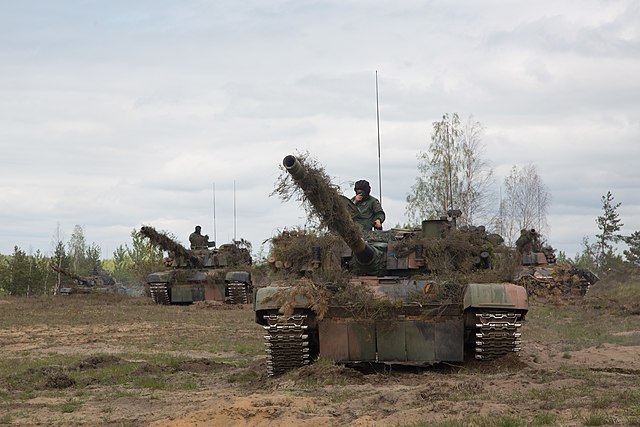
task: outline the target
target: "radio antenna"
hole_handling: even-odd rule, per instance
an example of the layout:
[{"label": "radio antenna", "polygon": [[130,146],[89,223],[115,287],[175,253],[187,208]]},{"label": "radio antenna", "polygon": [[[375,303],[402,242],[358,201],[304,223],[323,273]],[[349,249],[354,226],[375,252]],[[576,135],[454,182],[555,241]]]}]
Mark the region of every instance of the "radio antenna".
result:
[{"label": "radio antenna", "polygon": [[375,75],[376,95],[376,107],[377,129],[377,137],[378,159],[378,173],[379,185],[378,183],[379,191],[380,203],[382,203],[382,198],[381,175],[381,161],[380,138],[380,125],[379,112],[378,89],[378,74],[376,69]]},{"label": "radio antenna", "polygon": [[215,185],[215,181],[213,184],[213,234],[213,242],[217,242],[216,222],[216,204]]}]

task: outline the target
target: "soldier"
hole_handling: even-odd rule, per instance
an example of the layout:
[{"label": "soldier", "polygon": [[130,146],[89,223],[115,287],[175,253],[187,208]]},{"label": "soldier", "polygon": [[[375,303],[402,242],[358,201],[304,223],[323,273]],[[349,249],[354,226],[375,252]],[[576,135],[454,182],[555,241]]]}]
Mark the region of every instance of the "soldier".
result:
[{"label": "soldier", "polygon": [[526,230],[522,228],[520,237],[516,241],[516,246],[518,250],[521,254],[525,254],[533,252],[539,252],[541,249],[540,236],[535,229]]},{"label": "soldier", "polygon": [[378,199],[370,195],[371,188],[367,180],[360,180],[355,183],[354,190],[356,194],[351,200],[355,205],[359,213],[353,218],[356,223],[360,225],[363,230],[370,230],[374,228],[378,230],[382,230],[382,224],[385,219],[385,214]]},{"label": "soldier", "polygon": [[201,226],[197,225],[194,232],[189,235],[189,240],[191,249],[203,249],[208,247],[208,235],[203,236],[201,233]]}]

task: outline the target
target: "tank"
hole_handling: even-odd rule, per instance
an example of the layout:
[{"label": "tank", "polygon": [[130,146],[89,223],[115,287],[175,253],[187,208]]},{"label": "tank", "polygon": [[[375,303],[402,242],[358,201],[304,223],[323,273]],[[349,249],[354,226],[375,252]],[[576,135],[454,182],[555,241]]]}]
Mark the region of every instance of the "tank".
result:
[{"label": "tank", "polygon": [[340,194],[323,172],[289,154],[283,161],[283,166],[310,213],[318,217],[329,232],[325,234],[285,231],[272,240],[272,250],[269,259],[275,279],[270,285],[256,290],[254,305],[255,321],[264,327],[268,375],[274,375],[312,363],[317,357],[345,364],[370,363],[428,365],[440,362],[464,362],[465,352],[479,359],[492,359],[520,351],[520,328],[528,309],[527,289],[516,284],[499,282],[477,283],[469,281],[471,272],[491,270],[494,259],[491,241],[483,230],[458,230],[455,226],[455,212],[439,219],[423,221],[420,228],[364,232],[352,221],[353,206],[350,200]]},{"label": "tank", "polygon": [[57,290],[60,295],[82,294],[95,293],[114,293],[119,292],[115,281],[107,272],[102,272],[88,276],[82,276],[69,272],[62,268],[54,265],[49,265],[55,272],[63,275],[71,279],[73,285],[61,287]]},{"label": "tank", "polygon": [[252,262],[248,243],[241,241],[221,245],[218,249],[213,243],[197,249],[187,249],[164,233],[156,231],[153,227],[143,226],[140,231],[154,245],[169,254],[164,260],[167,270],[149,274],[146,279],[149,294],[156,304],[190,304],[194,302],[210,300],[233,304],[246,304],[252,302],[253,290],[250,271],[248,269]]},{"label": "tank", "polygon": [[551,246],[544,243],[539,233],[535,229],[521,230],[521,234],[516,243],[516,248],[521,261],[521,266],[516,273],[513,281],[527,288],[530,295],[542,296],[581,297],[587,293],[591,285],[595,284],[599,279],[592,271],[566,263],[558,263],[555,254],[555,249]]}]

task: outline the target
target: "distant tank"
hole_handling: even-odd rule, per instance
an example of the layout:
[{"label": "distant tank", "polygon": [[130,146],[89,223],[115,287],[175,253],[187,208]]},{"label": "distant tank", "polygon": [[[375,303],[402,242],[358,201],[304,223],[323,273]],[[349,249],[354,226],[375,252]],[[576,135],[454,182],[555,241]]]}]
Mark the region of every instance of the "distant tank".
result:
[{"label": "distant tank", "polygon": [[520,328],[528,309],[527,291],[522,287],[511,283],[470,283],[468,273],[492,266],[492,244],[484,232],[456,230],[454,217],[423,221],[419,229],[362,232],[352,219],[353,206],[349,199],[339,194],[323,173],[302,164],[294,155],[284,157],[283,165],[290,175],[293,183],[330,233],[326,235],[286,231],[274,238],[270,264],[283,279],[257,290],[254,305],[256,322],[264,326],[268,373],[273,376],[310,363],[317,357],[347,364],[369,362],[427,365],[439,362],[463,362],[466,348],[479,359],[490,359],[520,351]]},{"label": "distant tank", "polygon": [[558,263],[552,246],[543,244],[540,234],[534,229],[523,229],[520,236],[516,242],[516,248],[521,260],[521,267],[516,273],[514,282],[526,287],[530,295],[547,296],[551,295],[562,296],[584,296],[592,285],[596,283],[599,279],[594,273],[587,269],[571,265],[567,263]]},{"label": "distant tank", "polygon": [[81,294],[96,293],[115,293],[119,291],[113,278],[107,272],[102,272],[88,276],[82,276],[69,272],[62,268],[51,264],[50,266],[55,272],[63,275],[71,279],[73,284],[70,286],[63,286],[58,289],[58,293],[61,295]]},{"label": "distant tank", "polygon": [[187,249],[163,233],[157,232],[153,227],[143,226],[140,233],[146,237],[158,248],[168,253],[168,257],[164,260],[168,270],[149,274],[146,280],[150,295],[157,304],[188,304],[198,301],[213,300],[233,304],[246,304],[252,302],[253,290],[249,268],[252,261],[248,245],[242,241],[222,245],[217,249],[213,243],[196,249]]}]

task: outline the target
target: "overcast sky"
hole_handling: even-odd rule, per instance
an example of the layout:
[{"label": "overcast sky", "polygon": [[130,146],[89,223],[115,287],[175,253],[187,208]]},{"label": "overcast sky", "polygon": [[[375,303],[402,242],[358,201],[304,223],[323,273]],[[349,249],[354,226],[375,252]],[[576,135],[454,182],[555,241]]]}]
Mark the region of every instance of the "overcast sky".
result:
[{"label": "overcast sky", "polygon": [[28,253],[39,249],[49,255],[58,224],[67,242],[76,224],[84,227],[87,242],[99,244],[106,259],[143,224],[174,233],[184,244],[196,224],[220,244],[244,237],[259,254],[262,243],[283,228],[305,224],[304,212],[297,204],[270,197],[284,155],[307,150],[350,197],[354,180],[369,179],[375,195],[379,194],[376,117],[375,74],[378,70],[383,204],[389,225],[405,223],[405,199],[417,175],[417,154],[428,148],[433,122],[453,111],[483,123],[485,154],[496,174],[496,192],[511,167],[534,164],[551,194],[547,238],[551,245],[573,257],[580,249],[582,238],[599,233],[594,219],[602,213],[601,197],[611,190],[627,235],[640,228],[640,4],[637,0],[515,1],[393,1],[347,0],[323,1],[206,0],[76,1],[0,1],[0,254],[11,254],[15,244]]}]

